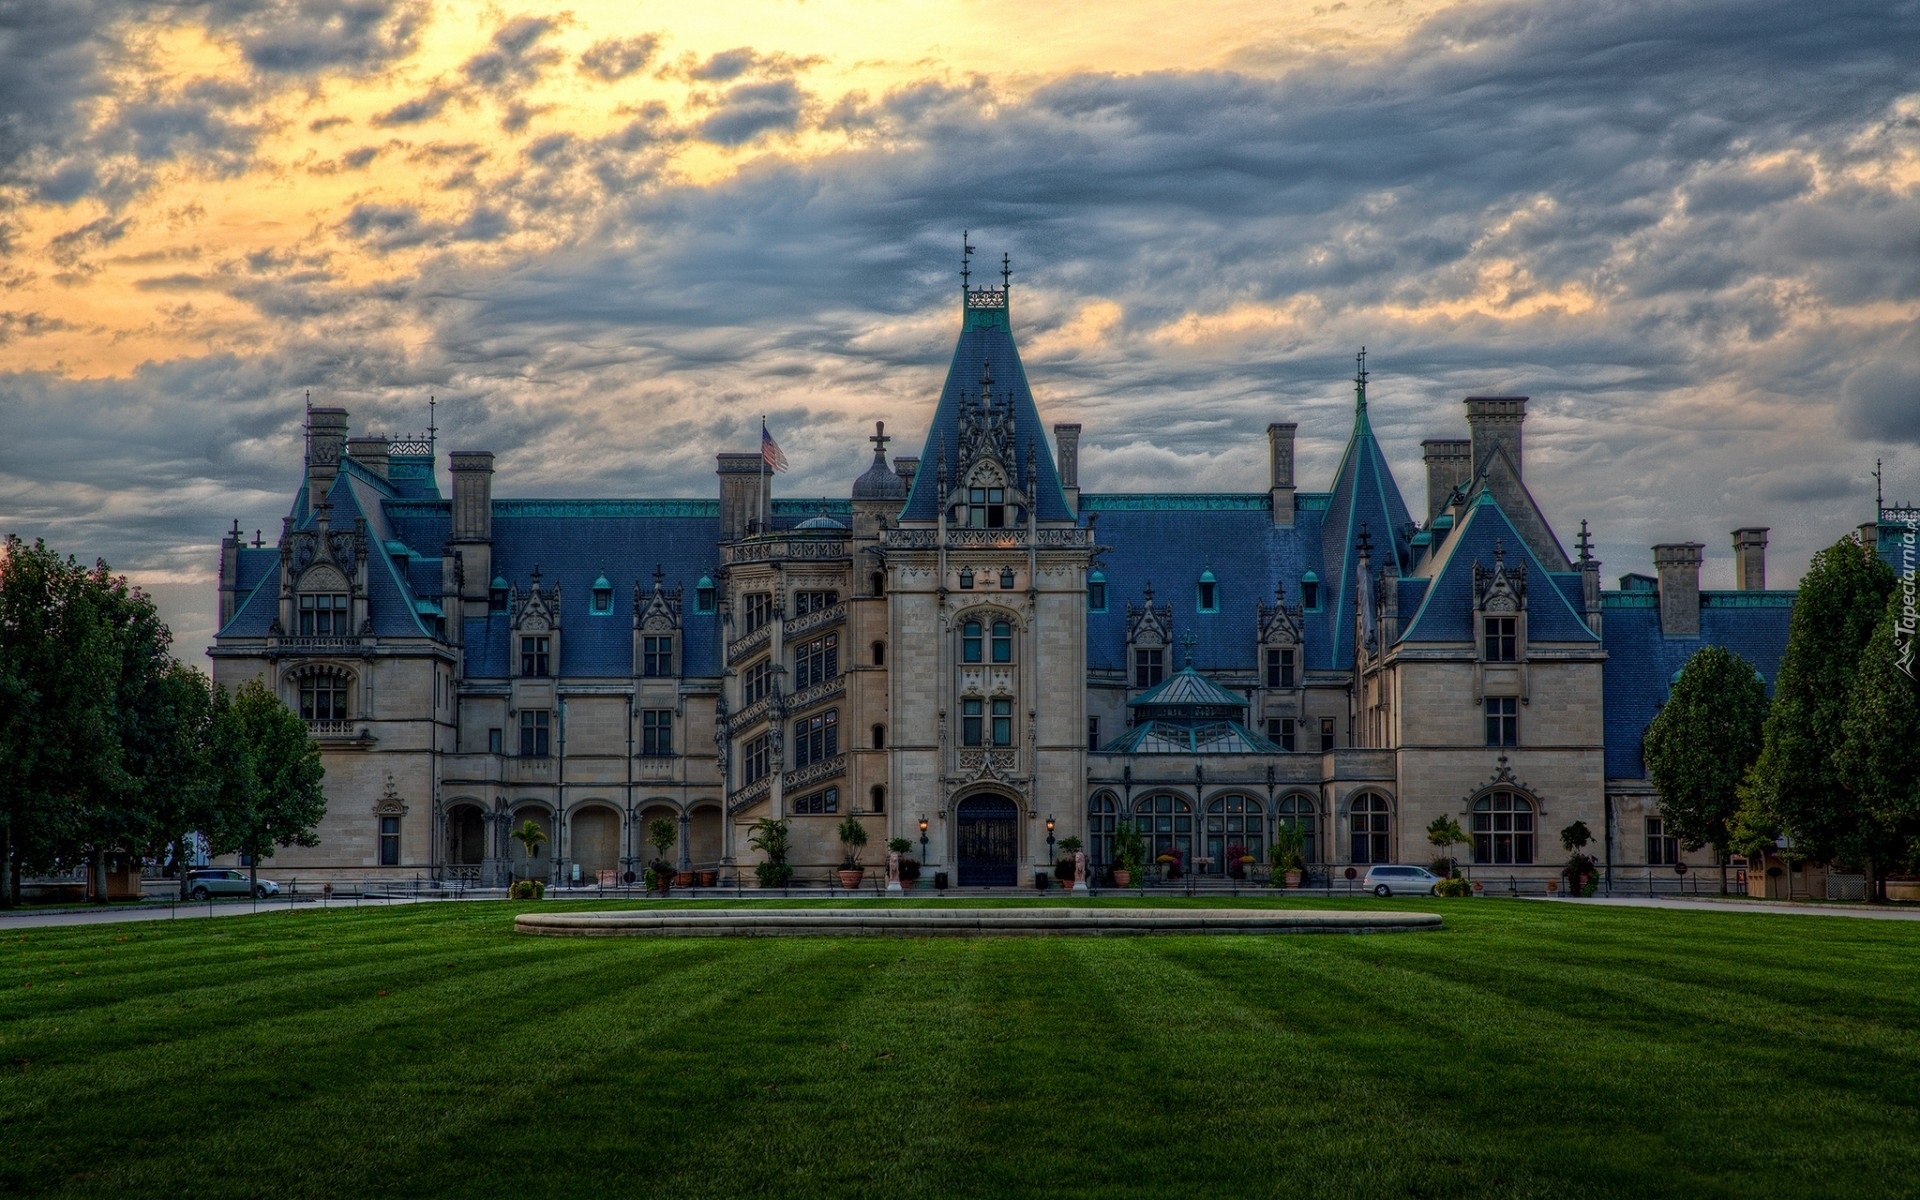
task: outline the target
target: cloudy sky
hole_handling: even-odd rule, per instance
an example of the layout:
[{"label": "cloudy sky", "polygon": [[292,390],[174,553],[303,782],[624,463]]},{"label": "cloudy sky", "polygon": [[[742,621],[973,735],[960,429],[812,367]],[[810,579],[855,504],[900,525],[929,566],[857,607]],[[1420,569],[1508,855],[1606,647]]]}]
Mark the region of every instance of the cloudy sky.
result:
[{"label": "cloudy sky", "polygon": [[1375,425],[1416,508],[1422,437],[1463,435],[1461,398],[1474,391],[1531,394],[1526,475],[1565,537],[1589,518],[1609,575],[1648,568],[1655,541],[1706,542],[1706,585],[1731,586],[1729,529],[1771,525],[1771,581],[1790,584],[1813,551],[1871,515],[1874,458],[1885,457],[1890,500],[1920,497],[1920,4],[1912,0],[1608,0],[1038,4],[1005,0],[770,0],[733,4],[575,3],[565,9],[431,0],[0,1],[0,527],[108,562],[153,590],[189,658],[211,635],[218,536],[232,520],[273,533],[298,481],[302,396],[351,409],[354,432],[412,432],[437,395],[443,447],[499,451],[498,495],[711,496],[715,451],[752,448],[764,412],[793,462],[787,494],[846,493],[879,417],[915,452],[956,335],[960,230],[992,261],[1012,255],[1016,330],[1044,417],[1084,422],[1083,483],[1089,490],[1259,490],[1268,421],[1299,421],[1302,486],[1325,487],[1349,427],[1353,351],[1368,346]]}]

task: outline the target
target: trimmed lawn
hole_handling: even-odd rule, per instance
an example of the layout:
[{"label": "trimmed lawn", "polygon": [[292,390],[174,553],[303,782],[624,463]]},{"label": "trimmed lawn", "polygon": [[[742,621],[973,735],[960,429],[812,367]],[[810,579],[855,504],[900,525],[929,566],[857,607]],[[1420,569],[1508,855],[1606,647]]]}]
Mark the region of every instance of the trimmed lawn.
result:
[{"label": "trimmed lawn", "polygon": [[1005,939],[563,939],[513,935],[514,904],[468,903],[5,932],[0,980],[0,1196],[735,1196],[1915,1196],[1920,1188],[1920,923],[1473,900],[1302,904],[1443,911],[1448,929],[1419,935]]}]

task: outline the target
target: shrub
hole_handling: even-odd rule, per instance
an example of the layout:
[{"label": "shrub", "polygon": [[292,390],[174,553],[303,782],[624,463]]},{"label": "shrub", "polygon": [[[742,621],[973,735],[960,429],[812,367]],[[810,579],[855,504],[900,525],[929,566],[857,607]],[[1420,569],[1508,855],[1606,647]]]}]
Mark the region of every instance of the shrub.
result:
[{"label": "shrub", "polygon": [[771,888],[784,887],[793,876],[793,867],[783,862],[763,862],[755,865],[756,878],[761,887]]},{"label": "shrub", "polygon": [[513,882],[509,889],[509,899],[516,900],[539,900],[544,899],[545,883],[535,880],[522,880]]},{"label": "shrub", "polygon": [[1455,876],[1443,878],[1435,885],[1435,895],[1440,897],[1467,898],[1473,895],[1472,883],[1464,878]]}]

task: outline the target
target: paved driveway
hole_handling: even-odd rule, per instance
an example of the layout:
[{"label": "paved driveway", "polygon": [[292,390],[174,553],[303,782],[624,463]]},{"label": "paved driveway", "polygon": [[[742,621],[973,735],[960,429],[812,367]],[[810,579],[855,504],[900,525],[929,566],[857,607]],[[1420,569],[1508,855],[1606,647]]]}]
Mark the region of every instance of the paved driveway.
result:
[{"label": "paved driveway", "polygon": [[190,919],[318,909],[325,907],[335,909],[415,903],[410,899],[334,899],[324,906],[316,901],[283,899],[164,903],[150,902],[138,905],[117,905],[95,909],[13,912],[0,912],[0,933],[17,928],[71,926],[138,921]]}]

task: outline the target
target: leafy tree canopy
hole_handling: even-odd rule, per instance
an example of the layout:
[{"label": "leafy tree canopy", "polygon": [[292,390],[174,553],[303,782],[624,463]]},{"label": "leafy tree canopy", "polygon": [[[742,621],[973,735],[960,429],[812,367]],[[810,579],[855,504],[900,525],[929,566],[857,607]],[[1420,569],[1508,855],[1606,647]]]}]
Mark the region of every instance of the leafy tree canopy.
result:
[{"label": "leafy tree canopy", "polygon": [[1732,822],[1738,810],[1741,781],[1760,753],[1762,728],[1768,703],[1765,686],[1753,665],[1723,647],[1708,646],[1695,653],[1683,667],[1667,701],[1645,733],[1644,754],[1650,777],[1658,791],[1665,832],[1691,849],[1709,844],[1724,859],[1732,840]]}]

